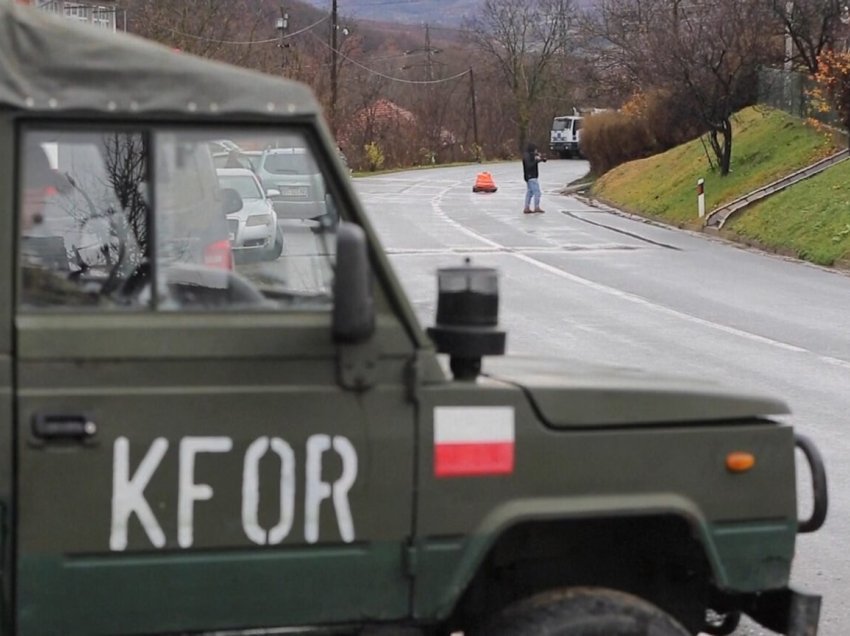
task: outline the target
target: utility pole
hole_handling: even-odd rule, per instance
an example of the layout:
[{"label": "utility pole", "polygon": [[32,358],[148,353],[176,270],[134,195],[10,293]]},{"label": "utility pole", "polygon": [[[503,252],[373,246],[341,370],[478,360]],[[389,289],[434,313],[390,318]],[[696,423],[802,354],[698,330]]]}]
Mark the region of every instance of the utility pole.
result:
[{"label": "utility pole", "polygon": [[470,80],[471,98],[473,121],[473,129],[476,159],[479,163],[481,158],[480,156],[478,130],[477,110],[476,103],[476,95],[474,81],[474,73],[471,66],[469,69]]},{"label": "utility pole", "polygon": [[338,23],[337,0],[332,0],[331,21],[331,67],[330,71],[331,85],[331,99],[329,116],[331,131],[336,136],[336,111],[338,92],[338,79],[337,75],[338,67]]},{"label": "utility pole", "polygon": [[280,18],[277,19],[276,28],[279,35],[278,47],[281,51],[281,66],[285,68],[286,64],[286,58],[285,49],[289,47],[289,44],[285,42],[285,37],[288,27],[289,16],[286,8],[282,4],[280,7]]},{"label": "utility pole", "polygon": [[434,51],[431,46],[430,33],[430,29],[429,24],[425,23],[425,34],[426,44],[427,58],[428,80],[433,81],[434,80],[433,67],[433,55]]},{"label": "utility pole", "polygon": [[400,69],[405,70],[423,66],[426,68],[427,78],[430,81],[434,81],[435,77],[434,70],[435,65],[445,66],[444,63],[434,58],[434,55],[442,52],[443,50],[431,47],[430,29],[429,25],[425,23],[425,38],[426,44],[424,48],[416,48],[403,51],[404,55],[406,56],[425,52],[426,58],[424,62],[413,63],[403,65]]}]

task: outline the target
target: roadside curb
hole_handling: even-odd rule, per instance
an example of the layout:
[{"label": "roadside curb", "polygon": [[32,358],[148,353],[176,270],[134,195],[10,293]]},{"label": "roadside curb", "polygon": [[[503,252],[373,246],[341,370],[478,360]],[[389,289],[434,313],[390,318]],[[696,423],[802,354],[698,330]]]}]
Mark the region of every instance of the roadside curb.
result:
[{"label": "roadside curb", "polygon": [[751,249],[822,270],[850,277],[850,259],[840,259],[831,266],[821,265],[799,258],[793,250],[773,247],[765,245],[754,239],[750,239],[716,227],[696,225],[692,227],[682,224],[675,224],[620,209],[606,201],[575,193],[569,195],[589,206],[596,208],[628,219],[671,230],[680,230],[692,235],[697,236],[724,243],[742,249]]},{"label": "roadside curb", "polygon": [[592,186],[592,182],[588,182],[584,183],[579,183],[568,185],[558,191],[559,194],[564,195],[572,195],[588,189]]}]

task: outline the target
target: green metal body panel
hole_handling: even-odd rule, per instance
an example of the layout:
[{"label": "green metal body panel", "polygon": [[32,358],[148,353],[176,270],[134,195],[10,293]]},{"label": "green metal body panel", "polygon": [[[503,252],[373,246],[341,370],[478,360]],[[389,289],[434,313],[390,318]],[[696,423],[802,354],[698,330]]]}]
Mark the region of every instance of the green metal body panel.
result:
[{"label": "green metal body panel", "polygon": [[645,424],[678,426],[710,420],[718,421],[789,413],[787,404],[773,397],[746,393],[735,393],[728,387],[689,377],[653,375],[635,369],[607,367],[563,360],[506,357],[488,360],[485,369],[488,375],[526,387],[542,420],[553,428],[606,428]]},{"label": "green metal body panel", "polygon": [[[675,514],[687,519],[704,546],[717,585],[724,590],[742,592],[778,588],[787,585],[796,531],[796,498],[794,486],[794,443],[791,429],[768,422],[732,422],[712,425],[623,427],[616,429],[555,430],[542,423],[521,389],[492,379],[474,384],[459,383],[422,390],[417,515],[418,573],[414,611],[421,618],[445,617],[501,533],[520,522]],[[515,416],[515,467],[510,475],[435,477],[434,428],[431,416],[435,408],[449,405],[469,407],[499,405],[513,409]],[[743,449],[758,457],[756,468],[744,474],[731,474],[724,465],[727,453]],[[570,394],[582,405],[588,397],[582,390],[565,391],[564,406],[568,413]],[[771,520],[756,525],[751,520]]]},{"label": "green metal body panel", "polygon": [[[20,633],[53,634],[148,634],[162,632],[182,632],[189,625],[207,629],[326,623],[331,618],[350,620],[399,620],[398,607],[407,607],[409,581],[399,568],[399,544],[370,542],[361,546],[273,550],[258,550],[142,555],[68,558],[27,556],[20,568],[30,574],[20,581],[18,589],[21,596],[43,598],[48,609],[24,606],[19,617]],[[97,605],[80,602],[70,585],[96,594]],[[318,587],[317,571],[322,571],[323,589]],[[381,585],[379,595],[372,583]]]},{"label": "green metal body panel", "polygon": [[[410,608],[402,558],[412,522],[413,412],[401,383],[410,345],[399,348],[398,326],[381,326],[376,336],[383,345],[378,386],[365,394],[340,390],[336,383],[333,347],[327,341],[328,317],[315,316],[313,328],[277,315],[277,322],[243,317],[253,328],[236,331],[240,348],[217,345],[234,339],[231,316],[218,325],[212,317],[180,330],[191,351],[174,346],[172,331],[153,328],[146,331],[146,354],[119,347],[121,359],[97,360],[114,350],[97,323],[86,326],[81,317],[44,317],[19,322],[18,400],[18,544],[19,628],[22,633],[124,633],[310,623],[335,616],[342,620],[390,620],[406,616]],[[341,510],[329,495],[317,508],[308,502],[310,445],[317,435],[346,439],[356,454],[356,478],[347,497],[352,521],[351,536],[345,538]],[[273,544],[259,545],[247,535],[242,507],[246,498],[249,447],[262,438],[282,440],[292,452],[288,475],[281,477],[283,460],[265,454],[257,470],[260,527],[272,528],[281,518],[283,480],[294,494],[288,531]],[[131,515],[122,548],[116,550],[115,494],[122,439],[129,453],[129,475],[135,474],[156,443],[168,445],[143,492],[156,520],[147,530]],[[59,446],[36,442],[27,432],[33,413],[86,413],[101,429],[93,443]],[[75,333],[74,346],[61,347],[63,361],[47,355],[44,346],[51,341],[51,318]],[[321,480],[332,484],[345,469],[341,455],[328,448],[321,458]],[[190,521],[184,515],[187,473],[193,482],[211,486],[210,499],[193,501]],[[186,443],[225,439],[228,449],[197,453],[193,468],[186,469]],[[378,598],[362,585],[366,575],[372,583],[390,591]],[[116,343],[122,342],[121,318],[116,317],[112,327]],[[318,514],[318,535],[310,538],[310,514]],[[266,343],[262,357],[251,343]],[[154,525],[159,526],[163,542],[157,545]],[[307,602],[321,596],[322,604]]]}]

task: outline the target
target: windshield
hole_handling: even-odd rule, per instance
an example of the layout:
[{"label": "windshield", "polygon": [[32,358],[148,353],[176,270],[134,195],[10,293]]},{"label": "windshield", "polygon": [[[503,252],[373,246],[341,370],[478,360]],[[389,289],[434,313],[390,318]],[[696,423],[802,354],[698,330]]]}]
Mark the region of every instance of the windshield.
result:
[{"label": "windshield", "polygon": [[564,130],[570,127],[571,120],[567,119],[557,118],[553,121],[552,130]]},{"label": "windshield", "polygon": [[310,157],[303,148],[293,148],[288,150],[271,151],[264,156],[263,169],[269,173],[281,175],[286,174],[310,174],[318,172]]},{"label": "windshield", "polygon": [[239,176],[233,176],[219,175],[219,182],[222,188],[230,188],[236,190],[243,199],[263,199],[263,194],[259,188],[256,180],[252,177],[247,175]]}]

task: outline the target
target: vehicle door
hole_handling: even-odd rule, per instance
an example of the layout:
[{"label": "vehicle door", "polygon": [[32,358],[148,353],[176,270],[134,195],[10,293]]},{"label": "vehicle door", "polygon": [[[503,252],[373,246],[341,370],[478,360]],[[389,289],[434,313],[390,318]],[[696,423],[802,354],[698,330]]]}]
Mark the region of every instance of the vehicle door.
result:
[{"label": "vehicle door", "polygon": [[[279,259],[234,263],[224,218],[233,199],[219,189],[208,142],[227,137],[246,149],[271,145],[275,132],[144,126],[64,126],[32,123],[21,128],[18,271],[15,313],[17,452],[17,632],[23,634],[153,633],[395,619],[408,615],[410,591],[402,560],[412,523],[413,411],[402,382],[414,346],[379,286],[375,288],[378,327],[370,341],[355,348],[335,344],[331,336],[334,235],[316,222],[296,220],[284,225],[285,249]],[[291,129],[322,166],[315,140],[305,131]],[[369,369],[368,377],[346,382],[344,367]]]}]

